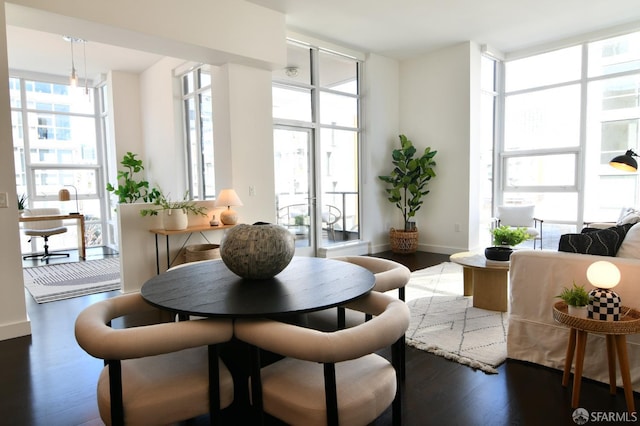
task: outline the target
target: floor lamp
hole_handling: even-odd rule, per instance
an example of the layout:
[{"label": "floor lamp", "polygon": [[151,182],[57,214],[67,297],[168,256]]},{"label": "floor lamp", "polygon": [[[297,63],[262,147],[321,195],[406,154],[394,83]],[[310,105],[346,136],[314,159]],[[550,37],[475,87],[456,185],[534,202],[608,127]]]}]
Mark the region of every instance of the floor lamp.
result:
[{"label": "floor lamp", "polygon": [[633,157],[639,157],[633,150],[628,149],[625,154],[614,157],[609,163],[611,166],[620,170],[632,172],[636,172],[638,167],[637,162]]}]

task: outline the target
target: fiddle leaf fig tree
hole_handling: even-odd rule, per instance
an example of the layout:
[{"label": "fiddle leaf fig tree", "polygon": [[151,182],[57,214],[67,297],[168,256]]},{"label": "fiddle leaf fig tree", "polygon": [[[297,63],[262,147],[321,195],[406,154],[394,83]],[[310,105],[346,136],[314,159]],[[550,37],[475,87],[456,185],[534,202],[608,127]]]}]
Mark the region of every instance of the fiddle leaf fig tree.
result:
[{"label": "fiddle leaf fig tree", "polygon": [[380,180],[390,185],[385,189],[389,196],[388,200],[395,205],[402,212],[405,231],[414,230],[414,224],[412,219],[423,204],[422,198],[430,192],[427,188],[429,181],[436,176],[434,167],[437,163],[433,160],[438,151],[433,151],[427,146],[421,156],[415,157],[417,151],[412,142],[404,134],[399,135],[400,148],[392,150],[392,163],[395,167],[388,176],[378,176]]}]

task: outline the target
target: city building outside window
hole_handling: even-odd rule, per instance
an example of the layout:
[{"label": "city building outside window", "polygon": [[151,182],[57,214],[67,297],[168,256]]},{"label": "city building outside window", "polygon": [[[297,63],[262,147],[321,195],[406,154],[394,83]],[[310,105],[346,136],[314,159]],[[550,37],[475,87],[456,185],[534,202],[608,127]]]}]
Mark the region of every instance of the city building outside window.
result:
[{"label": "city building outside window", "polygon": [[360,92],[359,88],[361,64],[356,58],[320,48],[306,43],[290,41],[288,48],[288,67],[273,71],[273,101],[276,199],[278,222],[295,233],[298,249],[307,248],[309,254],[314,254],[317,248],[360,239],[359,157],[361,128],[360,121]]},{"label": "city building outside window", "polygon": [[[102,167],[101,138],[97,131],[97,116],[94,104],[94,92],[85,93],[85,88],[75,88],[54,78],[50,81],[40,81],[15,76],[9,80],[16,182],[18,196],[27,195],[28,208],[57,207],[64,213],[76,211],[75,195],[77,190],[79,209],[86,217],[85,239],[87,247],[103,245],[103,223],[100,193],[102,187],[100,171]],[[68,221],[69,232],[50,240],[51,251],[77,247],[77,221]],[[22,252],[26,253],[42,249],[42,239],[33,239],[30,245],[27,238],[21,238]],[[66,186],[72,194],[72,201],[62,202],[58,200],[58,191]]]},{"label": "city building outside window", "polygon": [[184,131],[187,154],[187,165],[190,197],[194,199],[214,199],[216,195],[214,168],[214,151],[211,85],[211,73],[206,67],[201,66],[180,75],[182,91],[184,118]]},{"label": "city building outside window", "polygon": [[630,149],[637,152],[640,144],[638,125],[640,121],[640,31],[505,62],[504,103],[504,126],[497,145],[500,156],[497,203],[531,203],[536,205],[536,215],[544,219],[545,238],[579,230],[585,221],[615,221],[622,207],[637,207],[639,196],[638,174],[619,171],[607,165],[612,158]]}]

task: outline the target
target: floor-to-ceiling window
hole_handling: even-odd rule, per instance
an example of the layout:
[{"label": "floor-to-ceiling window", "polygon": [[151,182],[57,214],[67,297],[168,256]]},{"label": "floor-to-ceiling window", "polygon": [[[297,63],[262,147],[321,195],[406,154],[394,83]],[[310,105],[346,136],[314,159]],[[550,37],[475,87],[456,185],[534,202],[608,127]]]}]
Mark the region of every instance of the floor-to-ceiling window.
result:
[{"label": "floor-to-ceiling window", "polygon": [[[27,196],[28,208],[45,207],[58,207],[64,212],[80,211],[86,218],[85,242],[88,247],[103,245],[103,224],[101,200],[102,178],[101,174],[102,160],[98,121],[94,100],[94,90],[71,86],[54,78],[50,80],[11,77],[9,82],[12,113],[12,124],[17,193]],[[69,232],[49,241],[52,250],[77,247],[77,228],[74,220],[68,223]],[[40,249],[41,239],[34,239],[30,245],[22,238],[22,252],[29,252]],[[64,202],[58,201],[58,191],[66,187],[70,190],[72,200]]]},{"label": "floor-to-ceiling window", "polygon": [[191,198],[203,200],[215,198],[214,154],[213,141],[213,127],[211,93],[211,74],[205,66],[199,66],[185,73],[180,76],[182,89],[184,120],[184,131],[187,150],[189,190]]},{"label": "floor-to-ceiling window", "polygon": [[608,165],[610,159],[630,149],[638,150],[638,125],[640,117],[640,32],[594,42],[586,43],[505,62],[504,125],[500,147],[500,168],[497,199],[499,203],[520,204],[531,203],[536,205],[536,215],[544,220],[545,246],[556,248],[559,234],[579,229],[584,221],[615,221],[622,206],[637,206],[639,191],[637,173],[620,172]]},{"label": "floor-to-ceiling window", "polygon": [[359,150],[361,129],[360,124],[360,97],[359,90],[360,62],[353,57],[302,43],[290,42],[288,48],[288,67],[273,72],[273,99],[276,199],[279,222],[296,234],[299,250],[307,249],[309,254],[313,254],[318,247],[333,245],[360,238]]},{"label": "floor-to-ceiling window", "polygon": [[480,214],[480,242],[491,245],[491,235],[489,231],[492,225],[493,213],[493,184],[494,146],[497,112],[500,107],[498,93],[499,73],[501,62],[490,56],[483,55],[481,59],[481,98],[480,173],[480,193],[478,210]]}]

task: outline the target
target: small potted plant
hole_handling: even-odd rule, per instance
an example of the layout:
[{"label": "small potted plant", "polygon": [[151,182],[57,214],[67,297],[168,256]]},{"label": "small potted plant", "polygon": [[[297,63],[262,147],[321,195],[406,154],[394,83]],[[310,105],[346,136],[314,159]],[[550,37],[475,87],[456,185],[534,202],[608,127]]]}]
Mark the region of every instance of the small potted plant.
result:
[{"label": "small potted plant", "polygon": [[27,207],[27,201],[28,197],[26,194],[22,194],[17,196],[17,206],[20,214],[24,213],[23,212]]},{"label": "small potted plant", "polygon": [[436,176],[434,168],[437,163],[433,160],[438,151],[433,151],[427,146],[421,155],[414,157],[417,151],[412,142],[404,134],[399,135],[400,148],[392,150],[392,163],[394,167],[390,174],[385,176],[379,176],[377,178],[390,185],[385,189],[389,196],[388,200],[392,203],[402,212],[404,229],[402,230],[391,229],[390,234],[391,250],[397,253],[411,253],[417,251],[418,231],[413,220],[416,213],[421,207],[423,203],[422,198],[430,192],[427,187],[431,179]]},{"label": "small potted plant", "polygon": [[530,236],[525,227],[511,227],[504,225],[491,229],[493,245],[494,246],[485,248],[485,257],[490,260],[503,261],[509,260],[510,256],[513,251],[512,247],[517,245],[530,238]]},{"label": "small potted plant", "polygon": [[582,318],[587,318],[588,314],[587,306],[589,302],[589,293],[585,290],[584,286],[577,286],[574,280],[572,288],[565,287],[557,297],[563,300],[567,304],[569,315],[576,316]]},{"label": "small potted plant", "polygon": [[141,216],[155,216],[162,212],[163,214],[163,226],[165,230],[182,230],[187,228],[188,224],[188,213],[205,216],[208,210],[203,206],[198,207],[194,201],[189,200],[188,191],[184,194],[183,200],[177,201],[172,201],[160,191],[158,197],[153,201],[154,207],[140,210]]}]

